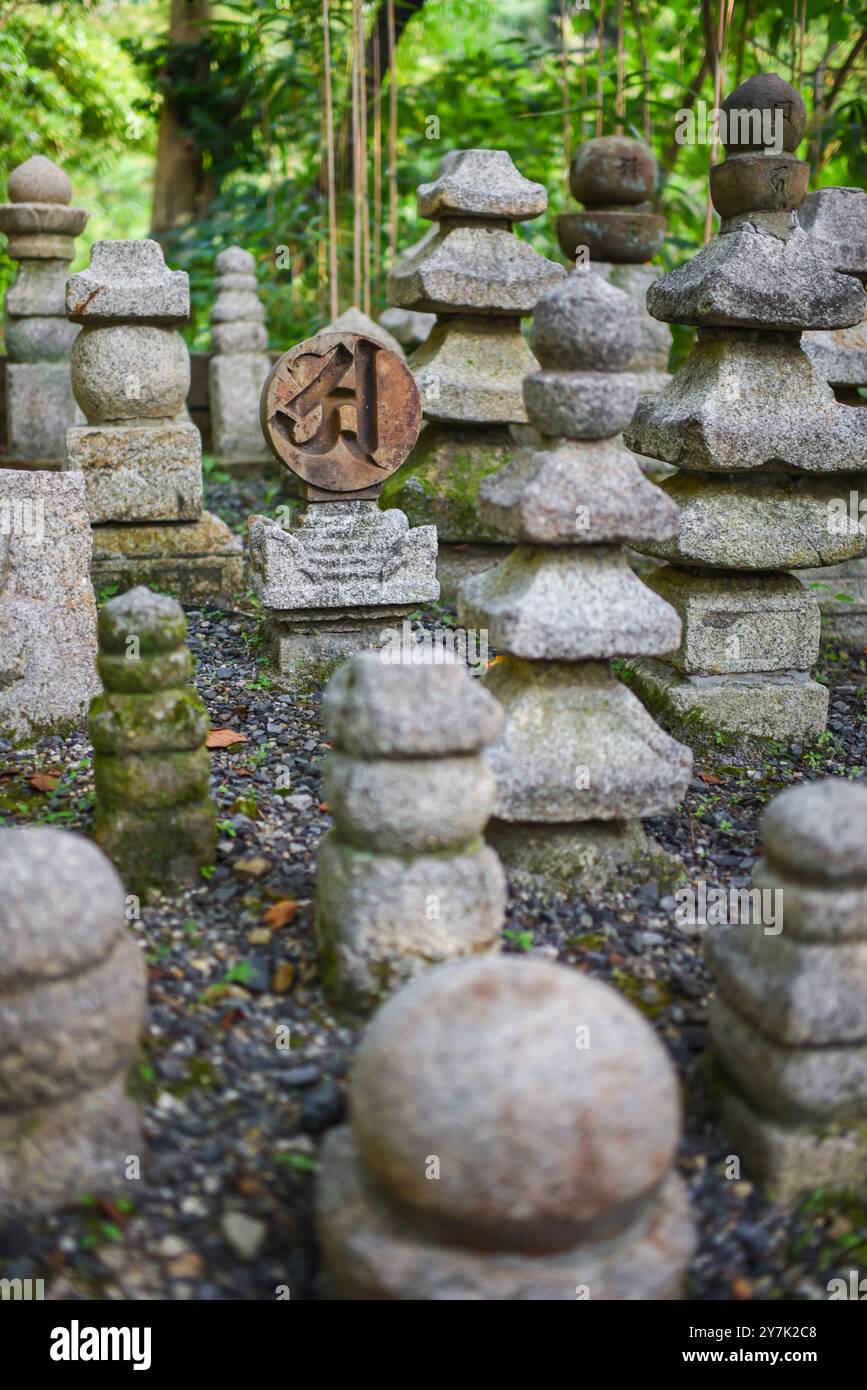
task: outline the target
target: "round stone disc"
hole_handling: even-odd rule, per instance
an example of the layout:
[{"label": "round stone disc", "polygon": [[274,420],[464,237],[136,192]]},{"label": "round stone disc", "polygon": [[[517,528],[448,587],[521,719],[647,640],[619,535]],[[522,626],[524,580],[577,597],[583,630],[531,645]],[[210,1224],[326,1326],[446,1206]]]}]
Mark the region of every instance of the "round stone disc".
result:
[{"label": "round stone disc", "polygon": [[417,439],[421,422],[421,400],[412,373],[397,355],[372,338],[352,332],[324,332],[293,347],[275,365],[265,383],[260,398],[260,417],[264,435],[275,455],[299,478],[316,488],[339,495],[378,486],[405,460]]}]

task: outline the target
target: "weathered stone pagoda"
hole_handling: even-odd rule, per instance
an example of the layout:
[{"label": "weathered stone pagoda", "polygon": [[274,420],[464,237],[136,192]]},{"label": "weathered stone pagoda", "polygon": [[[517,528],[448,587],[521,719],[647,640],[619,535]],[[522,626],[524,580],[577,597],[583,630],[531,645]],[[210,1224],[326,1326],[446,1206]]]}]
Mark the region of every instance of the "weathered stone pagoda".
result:
[{"label": "weathered stone pagoda", "polygon": [[727,1084],[721,1098],[723,1128],[742,1159],[746,1176],[766,1183],[772,1197],[788,1202],[809,1189],[860,1192],[867,1181],[867,787],[841,778],[829,778],[787,789],[771,803],[760,825],[764,855],[754,866],[752,895],[770,907],[752,922],[709,929],[706,951],[715,986],[709,1014],[711,1042]]},{"label": "weathered stone pagoda", "polygon": [[409,361],[421,394],[426,426],[408,463],[385,485],[384,501],[401,507],[413,523],[435,523],[439,542],[438,574],[446,597],[454,594],[460,577],[497,563],[509,551],[478,515],[476,504],[480,481],[509,461],[518,447],[508,426],[527,423],[521,392],[522,379],[537,365],[521,334],[521,317],[530,313],[541,294],[564,276],[563,268],[545,259],[513,234],[513,224],[540,216],[548,206],[545,188],[522,177],[505,150],[452,150],[442,161],[438,178],[418,189],[418,213],[436,225],[398,260],[388,278],[389,301],[397,307],[436,313],[438,321]]},{"label": "weathered stone pagoda", "polygon": [[[799,224],[814,236],[835,270],[857,277],[862,284],[867,284],[867,194],[860,188],[824,188],[808,195],[798,213]],[[867,558],[862,557],[825,570],[801,570],[798,576],[816,595],[822,615],[822,631],[855,648],[867,647]],[[831,384],[839,401],[857,408],[867,409],[867,308],[864,319],[855,327],[805,333],[802,346],[815,367]],[[849,487],[840,488],[832,524],[837,525],[844,515],[860,517],[860,525],[867,530],[867,477],[849,480]]]},{"label": "weathered stone pagoda", "polygon": [[268,354],[264,307],[259,298],[254,255],[240,247],[232,245],[216,256],[216,294],[210,317],[213,354],[208,365],[209,393],[213,455],[230,473],[242,475],[259,471],[263,463],[272,463],[272,455],[262,434],[259,416],[259,396],[272,364]]},{"label": "weathered stone pagoda", "polygon": [[833,532],[828,525],[829,503],[867,462],[867,415],[840,405],[799,344],[803,330],[851,327],[863,319],[865,295],[856,278],[836,272],[794,215],[806,193],[808,166],[793,155],[803,132],[806,112],[798,94],[773,73],[750,78],[723,103],[728,115],[766,112],[778,125],[783,150],[769,149],[770,136],[740,122],[724,162],[711,168],[711,195],[722,220],[720,231],[694,259],[649,286],[646,304],[655,318],[699,327],[694,354],[662,392],[642,397],[624,440],[634,451],[675,464],[680,472],[662,485],[681,513],[676,537],[640,543],[636,548],[670,562],[647,581],[677,609],[683,621],[682,643],[668,661],[644,660],[635,666],[635,685],[648,707],[668,728],[710,751],[756,753],[759,740],[809,740],[824,729],[829,692],[809,676],[819,652],[820,614],[814,597],[787,571],[841,562],[864,554],[865,536],[854,522]]},{"label": "weathered stone pagoda", "polygon": [[92,571],[95,589],[115,584],[124,589],[150,583],[182,600],[192,602],[231,596],[240,588],[242,576],[241,544],[224,522],[203,509],[201,438],[184,407],[190,380],[189,352],[175,326],[189,317],[189,286],[187,273],[168,270],[157,241],[98,241],[92,248],[89,269],[71,276],[66,288],[67,317],[83,326],[71,354],[73,392],[89,423],[68,429],[65,468],[83,472],[89,513],[94,529]]},{"label": "weathered stone pagoda", "polygon": [[69,264],[74,255],[74,238],[83,230],[89,214],[83,209],[70,207],[72,192],[69,179],[59,167],[42,155],[34,155],[12,171],[8,183],[9,203],[0,207],[0,230],[8,237],[7,254],[20,263],[16,280],[6,293],[6,416],[7,450],[1,464],[14,468],[61,469],[64,460],[66,428],[81,417],[73,397],[68,358],[79,329],[66,320],[65,289]]},{"label": "weathered stone pagoda", "polygon": [[623,545],[671,536],[677,526],[677,509],[643,473],[618,436],[635,409],[636,384],[625,368],[639,341],[638,315],[630,299],[600,276],[578,270],[540,299],[533,316],[532,346],[543,367],[524,381],[524,400],[540,441],[482,484],[478,498],[482,519],[518,546],[500,566],[464,581],[458,598],[461,623],[487,629],[490,643],[506,655],[491,667],[484,681],[506,710],[505,731],[487,754],[497,779],[497,802],[488,835],[507,863],[559,888],[575,881],[602,884],[638,862],[647,875],[653,866],[640,818],[670,811],[685,791],[692,763],[691,753],[664,733],[608,665],[612,657],[672,651],[680,641],[680,622],[674,609],[637,578],[624,555]]}]

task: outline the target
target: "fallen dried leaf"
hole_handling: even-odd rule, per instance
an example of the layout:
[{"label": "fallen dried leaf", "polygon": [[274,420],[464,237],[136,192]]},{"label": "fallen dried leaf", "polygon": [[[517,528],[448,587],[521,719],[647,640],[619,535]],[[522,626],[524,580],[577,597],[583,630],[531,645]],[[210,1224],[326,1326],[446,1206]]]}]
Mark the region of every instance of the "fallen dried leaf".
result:
[{"label": "fallen dried leaf", "polygon": [[290,962],[280,962],[274,969],[271,982],[271,988],[274,993],[283,994],[290,990],[295,978],[295,966]]},{"label": "fallen dried leaf", "polygon": [[738,1276],[732,1280],[730,1287],[733,1297],[738,1300],[743,1301],[752,1299],[754,1291],[752,1283],[744,1277]]},{"label": "fallen dried leaf", "polygon": [[234,744],[248,742],[247,736],[242,733],[226,728],[210,729],[206,737],[205,746],[209,749],[229,747]]},{"label": "fallen dried leaf", "polygon": [[320,812],[330,813],[330,805],[327,801],[323,801],[319,803],[318,808]]},{"label": "fallen dried leaf", "polygon": [[30,777],[30,785],[34,787],[37,791],[46,792],[50,792],[57,786],[59,779],[59,775],[46,772],[37,772]]},{"label": "fallen dried leaf", "polygon": [[714,774],[700,771],[697,775],[699,779],[708,785],[718,785],[722,783],[722,779]]},{"label": "fallen dried leaf", "polygon": [[279,929],[289,924],[293,919],[297,911],[298,903],[294,900],[284,899],[276,903],[264,912],[263,919],[267,925],[273,929]]}]

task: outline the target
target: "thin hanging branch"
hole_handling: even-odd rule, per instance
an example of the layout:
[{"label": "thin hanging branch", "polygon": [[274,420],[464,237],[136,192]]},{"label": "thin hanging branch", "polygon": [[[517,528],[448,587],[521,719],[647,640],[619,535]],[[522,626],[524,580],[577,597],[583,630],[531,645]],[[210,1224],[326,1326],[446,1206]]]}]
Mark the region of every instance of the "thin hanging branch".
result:
[{"label": "thin hanging branch", "polygon": [[322,0],[322,15],[324,50],[324,108],[328,218],[328,265],[330,321],[336,319],[339,313],[335,169],[332,74],[330,36],[329,0]]}]

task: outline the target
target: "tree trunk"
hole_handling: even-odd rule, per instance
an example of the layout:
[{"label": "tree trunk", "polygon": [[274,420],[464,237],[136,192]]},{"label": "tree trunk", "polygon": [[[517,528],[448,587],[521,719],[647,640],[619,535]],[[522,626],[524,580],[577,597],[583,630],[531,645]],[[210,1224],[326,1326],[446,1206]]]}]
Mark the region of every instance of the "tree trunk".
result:
[{"label": "tree trunk", "polygon": [[[152,232],[165,232],[180,223],[191,220],[205,208],[213,195],[212,181],[203,168],[203,152],[185,125],[184,115],[169,85],[164,94],[159,124],[152,215]],[[210,17],[210,0],[171,0],[170,37],[172,45],[195,45],[205,37]]]}]

